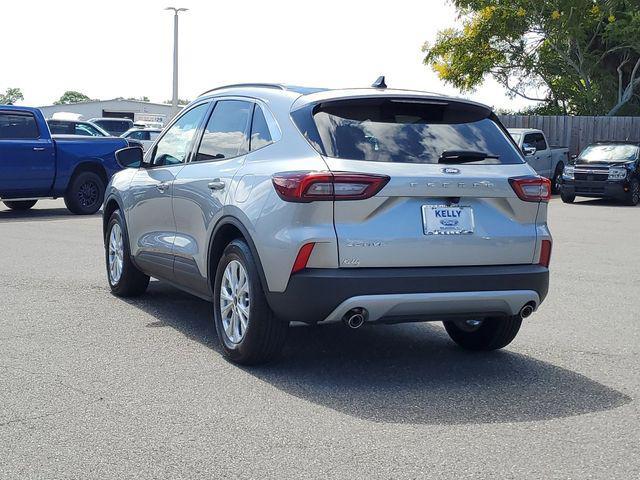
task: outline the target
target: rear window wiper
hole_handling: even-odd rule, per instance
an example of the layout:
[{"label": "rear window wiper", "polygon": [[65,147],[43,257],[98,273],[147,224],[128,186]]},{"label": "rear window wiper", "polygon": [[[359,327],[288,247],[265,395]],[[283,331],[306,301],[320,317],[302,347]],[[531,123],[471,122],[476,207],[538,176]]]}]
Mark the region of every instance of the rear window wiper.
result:
[{"label": "rear window wiper", "polygon": [[489,159],[499,159],[499,156],[485,152],[470,150],[447,150],[442,152],[438,163],[450,164],[463,163],[467,163]]}]

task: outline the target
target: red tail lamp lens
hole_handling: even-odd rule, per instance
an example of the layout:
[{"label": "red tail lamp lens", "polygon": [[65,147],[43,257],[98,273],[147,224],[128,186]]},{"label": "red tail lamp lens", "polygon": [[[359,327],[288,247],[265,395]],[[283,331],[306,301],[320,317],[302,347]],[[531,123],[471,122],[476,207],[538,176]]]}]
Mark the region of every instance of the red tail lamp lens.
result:
[{"label": "red tail lamp lens", "polygon": [[388,183],[390,177],[382,175],[342,172],[284,172],[273,175],[272,181],[279,196],[284,200],[290,202],[306,203],[314,201],[360,200],[369,198],[375,195]]}]

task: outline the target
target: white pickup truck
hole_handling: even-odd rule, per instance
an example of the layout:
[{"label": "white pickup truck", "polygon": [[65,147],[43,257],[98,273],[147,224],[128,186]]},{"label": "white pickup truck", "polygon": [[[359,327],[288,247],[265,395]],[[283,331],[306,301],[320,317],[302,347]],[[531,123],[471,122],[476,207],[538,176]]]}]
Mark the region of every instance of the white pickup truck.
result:
[{"label": "white pickup truck", "polygon": [[560,189],[561,178],[564,166],[568,164],[569,156],[569,149],[565,147],[560,147],[550,146],[543,131],[536,129],[514,128],[507,128],[512,137],[524,154],[526,160],[536,171],[541,176],[548,178],[552,181],[552,189],[554,193],[558,193]]}]

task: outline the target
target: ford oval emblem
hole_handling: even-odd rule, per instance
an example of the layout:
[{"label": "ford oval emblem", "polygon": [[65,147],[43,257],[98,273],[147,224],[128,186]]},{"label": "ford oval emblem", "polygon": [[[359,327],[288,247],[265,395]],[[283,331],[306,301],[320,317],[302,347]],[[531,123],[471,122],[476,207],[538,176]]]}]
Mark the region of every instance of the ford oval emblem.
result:
[{"label": "ford oval emblem", "polygon": [[442,219],[444,220],[440,220],[440,224],[444,226],[448,226],[451,227],[456,226],[460,223],[459,222],[458,220],[450,219]]},{"label": "ford oval emblem", "polygon": [[441,171],[446,174],[460,174],[460,170],[456,168],[450,167],[445,167],[447,168],[443,168]]}]

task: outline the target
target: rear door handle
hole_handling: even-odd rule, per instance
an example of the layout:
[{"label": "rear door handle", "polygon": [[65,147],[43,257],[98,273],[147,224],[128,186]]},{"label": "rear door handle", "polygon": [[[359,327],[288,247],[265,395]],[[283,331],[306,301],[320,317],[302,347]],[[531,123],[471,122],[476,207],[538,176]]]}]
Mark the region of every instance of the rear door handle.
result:
[{"label": "rear door handle", "polygon": [[168,187],[169,185],[168,183],[164,182],[156,184],[156,186],[157,190],[161,193],[164,193]]},{"label": "rear door handle", "polygon": [[45,149],[45,147],[33,147],[33,151],[44,151]]},{"label": "rear door handle", "polygon": [[225,183],[219,179],[216,179],[209,183],[208,184],[208,188],[212,190],[223,190],[225,187]]}]

